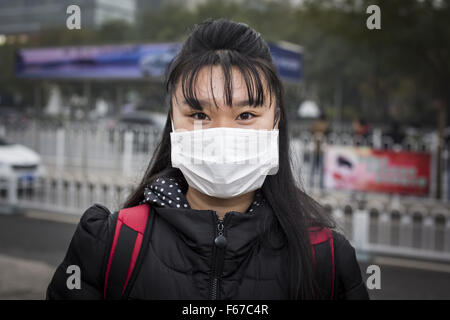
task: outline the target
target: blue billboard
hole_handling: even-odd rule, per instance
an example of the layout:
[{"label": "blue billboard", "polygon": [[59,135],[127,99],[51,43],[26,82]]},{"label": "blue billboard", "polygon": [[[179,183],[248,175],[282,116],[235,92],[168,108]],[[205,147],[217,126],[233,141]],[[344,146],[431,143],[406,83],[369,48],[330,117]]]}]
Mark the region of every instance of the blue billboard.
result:
[{"label": "blue billboard", "polygon": [[[130,79],[159,78],[163,77],[167,66],[177,53],[181,46],[181,43],[159,43],[155,44],[89,46],[22,49],[17,52],[16,59],[16,76],[23,78],[50,79]],[[302,76],[302,57],[300,52],[294,51],[275,44],[269,44],[271,53],[280,75],[285,80],[300,81]]]}]

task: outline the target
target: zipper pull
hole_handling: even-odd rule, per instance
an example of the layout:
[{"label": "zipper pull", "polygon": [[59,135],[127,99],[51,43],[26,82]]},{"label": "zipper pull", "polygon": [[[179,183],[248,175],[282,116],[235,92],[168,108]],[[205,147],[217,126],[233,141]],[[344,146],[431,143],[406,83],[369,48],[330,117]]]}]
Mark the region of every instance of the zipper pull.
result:
[{"label": "zipper pull", "polygon": [[219,220],[217,226],[218,234],[214,241],[215,245],[219,248],[224,248],[227,244],[227,240],[225,236],[223,234],[224,225],[222,220]]}]

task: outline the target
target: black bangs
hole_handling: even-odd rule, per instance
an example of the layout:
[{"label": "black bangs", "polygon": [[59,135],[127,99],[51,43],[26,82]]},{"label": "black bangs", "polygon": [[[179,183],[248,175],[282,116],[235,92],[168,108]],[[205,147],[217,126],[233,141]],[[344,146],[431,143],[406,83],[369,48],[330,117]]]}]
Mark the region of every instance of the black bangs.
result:
[{"label": "black bangs", "polygon": [[[244,56],[238,52],[233,50],[220,49],[205,52],[200,55],[185,57],[184,61],[174,60],[167,80],[166,87],[170,97],[174,95],[176,83],[180,83],[183,96],[187,104],[196,110],[202,110],[202,106],[196,95],[196,87],[200,71],[205,69],[209,72],[210,78],[210,92],[213,93],[212,67],[216,66],[220,66],[224,77],[224,100],[228,106],[233,106],[233,81],[232,72],[240,72],[244,80],[247,90],[249,106],[258,107],[265,105],[267,97],[269,100],[269,106],[272,106],[273,94],[279,91],[277,75],[273,73],[273,69],[266,60],[260,59],[252,59]],[[219,107],[213,94],[214,104]]]}]

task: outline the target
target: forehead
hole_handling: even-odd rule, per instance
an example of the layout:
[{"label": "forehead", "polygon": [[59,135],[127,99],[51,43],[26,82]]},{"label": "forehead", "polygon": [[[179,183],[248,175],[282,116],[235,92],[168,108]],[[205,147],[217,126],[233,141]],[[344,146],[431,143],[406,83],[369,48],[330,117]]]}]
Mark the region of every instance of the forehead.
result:
[{"label": "forehead", "polygon": [[[200,69],[193,81],[192,90],[196,100],[206,102],[211,105],[216,105],[219,107],[227,105],[227,83],[225,74],[221,66],[217,65],[205,66]],[[256,86],[252,85],[255,81],[250,81],[251,85],[248,87],[243,74],[237,67],[231,67],[229,76],[230,80],[229,84],[230,88],[232,104],[235,102],[240,102],[249,100],[249,93],[253,92],[253,96],[256,96]],[[178,103],[182,103],[186,100],[183,94],[183,88],[180,80],[176,88],[175,97]],[[263,92],[264,96],[267,96],[267,84],[264,77],[260,76],[263,87]],[[265,105],[267,107],[269,98],[264,97]]]}]

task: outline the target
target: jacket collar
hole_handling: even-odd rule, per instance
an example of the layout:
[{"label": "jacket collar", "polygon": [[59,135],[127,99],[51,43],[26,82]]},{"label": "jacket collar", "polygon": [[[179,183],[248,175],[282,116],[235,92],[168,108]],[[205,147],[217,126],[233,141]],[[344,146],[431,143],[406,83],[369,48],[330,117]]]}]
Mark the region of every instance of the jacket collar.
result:
[{"label": "jacket collar", "polygon": [[[188,187],[185,180],[174,176],[161,176],[146,186],[144,192],[144,199],[141,203],[147,203],[154,207],[165,207],[187,209],[191,209],[191,208],[185,196]],[[251,204],[247,209],[246,213],[252,214],[256,211],[258,207],[266,205],[266,202],[262,194],[261,189],[258,189],[255,194],[255,197]]]},{"label": "jacket collar", "polygon": [[[145,199],[142,203],[146,202],[155,209],[156,213],[175,229],[178,235],[183,238],[184,242],[193,249],[209,255],[214,245],[218,220],[216,212],[212,210],[198,210],[190,208],[185,196],[187,189],[187,185],[185,181],[174,177],[167,176],[160,177],[146,187],[144,195]],[[249,244],[253,243],[260,236],[262,236],[268,226],[266,224],[270,219],[272,212],[270,206],[264,197],[261,189],[257,189],[254,200],[245,213],[231,211],[226,214],[223,220],[224,228],[224,235],[227,239],[226,255],[230,255],[241,254],[250,248]]]}]

